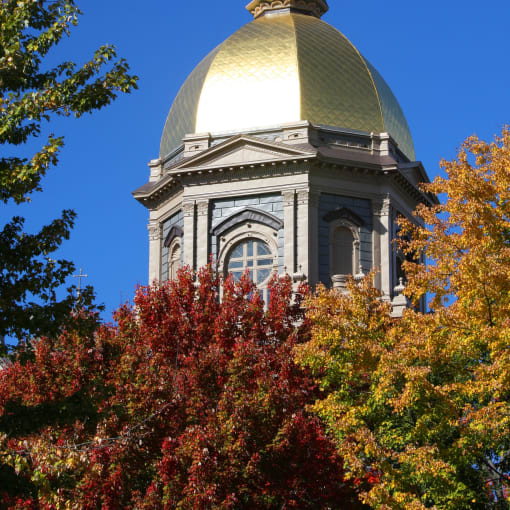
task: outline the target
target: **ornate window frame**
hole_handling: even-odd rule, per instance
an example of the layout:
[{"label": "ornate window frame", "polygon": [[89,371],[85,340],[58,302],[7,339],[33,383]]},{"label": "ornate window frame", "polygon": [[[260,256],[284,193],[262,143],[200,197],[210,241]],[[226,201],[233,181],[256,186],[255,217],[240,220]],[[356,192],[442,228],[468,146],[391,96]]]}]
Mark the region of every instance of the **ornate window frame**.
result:
[{"label": "ornate window frame", "polygon": [[271,251],[273,258],[272,271],[278,271],[278,231],[265,225],[244,222],[239,224],[228,232],[218,238],[218,256],[217,258],[218,270],[225,278],[227,275],[227,267],[226,263],[229,255],[234,247],[239,243],[243,241],[252,239],[261,241],[267,244]]},{"label": "ornate window frame", "polygon": [[183,238],[184,232],[182,228],[178,225],[174,224],[171,228],[163,243],[163,247],[167,249],[166,262],[168,268],[167,273],[167,281],[172,280],[175,276],[174,274],[172,277],[172,268],[173,260],[172,255],[178,245],[180,252],[180,256],[179,267],[183,267]]},{"label": "ornate window frame", "polygon": [[279,267],[278,246],[278,232],[284,225],[283,221],[271,214],[255,208],[247,207],[231,215],[211,230],[211,233],[217,237],[217,262],[218,272],[226,278],[227,272],[226,262],[231,250],[239,243],[244,240],[255,239],[265,242],[270,248],[273,258],[272,270],[277,272]]},{"label": "ornate window frame", "polygon": [[215,227],[211,231],[212,234],[218,237],[230,229],[242,223],[255,223],[267,226],[277,231],[284,227],[283,221],[268,212],[250,207],[247,207],[234,213],[221,222]]},{"label": "ornate window frame", "polygon": [[[177,272],[182,266],[182,237],[176,235],[168,247],[168,280],[173,280],[177,276]],[[178,261],[173,256],[174,252],[178,249],[179,250],[178,267],[174,270],[174,264]]]},{"label": "ornate window frame", "polygon": [[182,228],[181,227],[177,225],[173,225],[168,234],[164,242],[164,247],[169,248],[173,242],[177,237],[182,238],[184,234],[184,232]]},{"label": "ornate window frame", "polygon": [[[330,212],[324,216],[324,220],[329,223],[329,271],[331,280],[334,288],[345,288],[346,283],[349,275],[355,276],[361,272],[361,261],[360,254],[361,240],[360,236],[361,228],[364,223],[362,219],[353,212],[346,208],[341,208]],[[338,228],[346,228],[352,233],[353,237],[352,269],[350,273],[346,274],[333,274],[332,271],[334,256],[334,245],[333,241],[335,233]]]}]

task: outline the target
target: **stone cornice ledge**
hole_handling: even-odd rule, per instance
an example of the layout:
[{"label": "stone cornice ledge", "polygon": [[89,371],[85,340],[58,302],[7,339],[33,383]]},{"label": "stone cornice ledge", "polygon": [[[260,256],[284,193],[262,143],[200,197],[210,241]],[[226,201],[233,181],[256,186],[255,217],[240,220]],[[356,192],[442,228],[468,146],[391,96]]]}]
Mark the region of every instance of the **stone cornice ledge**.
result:
[{"label": "stone cornice ledge", "polygon": [[168,175],[176,177],[196,175],[210,174],[227,171],[252,169],[268,167],[274,167],[280,165],[286,165],[294,163],[302,162],[306,163],[317,158],[317,156],[313,154],[308,154],[306,155],[292,155],[287,157],[268,159],[264,161],[235,163],[227,165],[214,165],[200,166],[185,168],[179,168],[169,171]]}]

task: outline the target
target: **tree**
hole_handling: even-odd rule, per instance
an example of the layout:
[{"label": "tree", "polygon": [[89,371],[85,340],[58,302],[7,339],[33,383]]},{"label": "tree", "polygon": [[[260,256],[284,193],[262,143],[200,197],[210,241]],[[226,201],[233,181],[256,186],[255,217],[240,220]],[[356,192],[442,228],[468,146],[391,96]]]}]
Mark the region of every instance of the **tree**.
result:
[{"label": "tree", "polygon": [[411,240],[400,244],[411,260],[419,260],[422,255],[428,257],[429,265],[409,261],[405,265],[408,280],[407,294],[417,302],[429,294],[432,312],[424,315],[409,309],[402,320],[391,321],[388,306],[379,301],[378,294],[367,280],[360,288],[351,281],[349,297],[322,290],[312,299],[308,317],[313,322],[311,342],[298,348],[298,360],[304,365],[312,368],[322,387],[324,397],[317,401],[315,409],[336,439],[338,451],[344,456],[348,479],[370,473],[375,484],[360,488],[361,499],[378,509],[484,509],[509,507],[510,436],[510,131],[506,127],[499,138],[489,144],[471,136],[463,145],[454,161],[441,163],[447,175],[423,187],[425,191],[446,196],[443,205],[418,207],[416,214],[425,223],[402,221],[403,231]]},{"label": "tree", "polygon": [[[108,105],[122,92],[128,92],[136,87],[137,78],[128,74],[128,65],[123,59],[117,60],[114,46],[103,46],[97,50],[91,60],[80,67],[70,61],[65,61],[52,68],[47,65],[48,54],[63,38],[70,35],[70,29],[76,25],[80,12],[73,0],[5,0],[0,3],[0,143],[14,155],[16,149],[42,134],[43,126],[55,116],[80,116]],[[50,257],[69,236],[75,217],[74,211],[65,210],[60,217],[36,234],[28,235],[23,232],[24,218],[14,217],[0,232],[0,338],[7,334],[16,336],[54,334],[69,317],[75,302],[71,295],[59,301],[57,291],[74,269],[72,263],[62,260],[54,260]],[[3,155],[0,159],[0,200],[4,203],[11,201],[17,204],[29,201],[31,193],[42,190],[41,179],[58,160],[58,155],[64,143],[63,138],[51,134],[39,151],[29,157]],[[83,305],[90,303],[90,289],[83,294]]]},{"label": "tree", "polygon": [[343,461],[317,418],[307,412],[306,407],[318,397],[318,390],[308,374],[294,363],[293,347],[307,338],[308,325],[303,320],[300,297],[293,303],[291,280],[275,278],[271,284],[271,301],[266,313],[260,297],[247,275],[237,284],[230,278],[224,285],[222,302],[218,301],[219,281],[210,268],[202,271],[198,288],[190,271],[181,271],[178,281],[138,289],[134,308],[123,307],[116,313],[117,324],[101,328],[96,334],[67,331],[54,340],[42,339],[35,344],[34,361],[23,362],[22,355],[0,375],[0,451],[4,465],[1,495],[4,508],[23,508],[250,509],[358,509],[354,492],[343,481]]}]

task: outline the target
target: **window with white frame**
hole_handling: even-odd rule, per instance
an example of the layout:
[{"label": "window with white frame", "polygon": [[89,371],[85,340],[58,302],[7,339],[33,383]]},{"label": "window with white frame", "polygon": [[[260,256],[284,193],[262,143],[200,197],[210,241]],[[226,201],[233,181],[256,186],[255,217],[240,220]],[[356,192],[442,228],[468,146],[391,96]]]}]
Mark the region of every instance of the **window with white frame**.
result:
[{"label": "window with white frame", "polygon": [[257,286],[265,303],[269,303],[269,296],[268,285],[272,274],[278,271],[278,231],[283,228],[283,221],[271,214],[261,210],[248,207],[233,214],[224,220],[212,230],[212,234],[216,236],[218,269],[226,278],[230,273],[238,281],[244,272],[248,271],[252,280]]},{"label": "window with white frame", "polygon": [[260,239],[252,238],[248,238],[237,243],[231,250],[227,257],[225,266],[227,274],[231,274],[238,281],[244,272],[248,271],[251,279],[255,283],[262,294],[263,299],[267,303],[269,298],[267,286],[273,271],[274,256],[269,245]]}]

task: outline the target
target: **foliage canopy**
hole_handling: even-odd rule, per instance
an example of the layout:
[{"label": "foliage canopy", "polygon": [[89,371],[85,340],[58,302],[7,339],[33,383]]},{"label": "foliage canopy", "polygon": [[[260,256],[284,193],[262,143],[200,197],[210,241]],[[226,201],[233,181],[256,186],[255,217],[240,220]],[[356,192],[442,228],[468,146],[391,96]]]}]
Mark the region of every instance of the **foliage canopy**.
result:
[{"label": "foliage canopy", "polygon": [[441,163],[447,176],[424,186],[424,190],[447,197],[443,204],[430,207],[421,206],[416,213],[425,226],[409,221],[402,221],[403,235],[410,235],[411,241],[400,243],[411,259],[418,260],[420,255],[427,255],[429,266],[407,261],[408,293],[416,302],[428,293],[431,297],[433,313],[421,314],[409,309],[402,320],[395,322],[389,318],[389,308],[379,300],[378,292],[366,281],[361,287],[351,282],[349,297],[322,290],[310,303],[308,317],[314,325],[311,342],[297,348],[300,363],[312,368],[324,391],[324,396],[315,405],[315,410],[326,422],[346,462],[347,478],[371,472],[377,483],[361,494],[363,500],[378,509],[474,509],[509,508],[510,444],[510,130],[505,128],[492,144],[471,137],[463,145],[454,161]]},{"label": "foliage canopy", "polygon": [[[63,137],[49,134],[38,151],[30,156],[16,156],[17,149],[26,147],[41,137],[44,125],[56,116],[80,116],[102,108],[112,102],[119,93],[129,92],[136,87],[137,78],[130,75],[127,63],[122,59],[116,60],[115,47],[107,45],[100,47],[89,61],[80,66],[71,61],[65,61],[53,67],[48,65],[50,51],[65,37],[69,36],[71,28],[77,24],[80,12],[73,0],[3,0],[0,4],[0,143],[4,149],[0,162],[0,201],[19,204],[30,200],[30,194],[42,190],[41,179],[52,166],[57,164],[59,152],[65,143]],[[75,218],[74,211],[65,210],[61,217],[43,228],[39,233],[30,235],[23,233],[24,218],[15,217],[0,230],[0,338],[7,334],[15,336],[53,334],[69,316],[74,303],[72,296],[58,300],[57,290],[74,269],[72,263],[64,260],[53,260],[50,256],[70,234]],[[91,294],[90,288],[83,296],[83,304],[90,302]]]},{"label": "foliage canopy", "polygon": [[35,359],[24,364],[22,355],[0,375],[0,452],[4,465],[3,481],[10,477],[10,486],[0,482],[2,502],[5,508],[216,509],[354,509],[360,507],[354,492],[343,481],[343,461],[317,418],[305,410],[319,396],[318,389],[307,373],[293,362],[293,347],[307,338],[308,325],[303,320],[300,301],[293,303],[291,281],[275,279],[271,286],[271,302],[267,311],[247,275],[237,284],[230,279],[224,285],[222,303],[218,301],[219,282],[210,269],[202,271],[198,288],[191,273],[182,271],[177,282],[138,289],[135,308],[124,307],[116,313],[117,325],[103,327],[94,335],[69,330],[53,340],[42,339],[35,344]]}]

